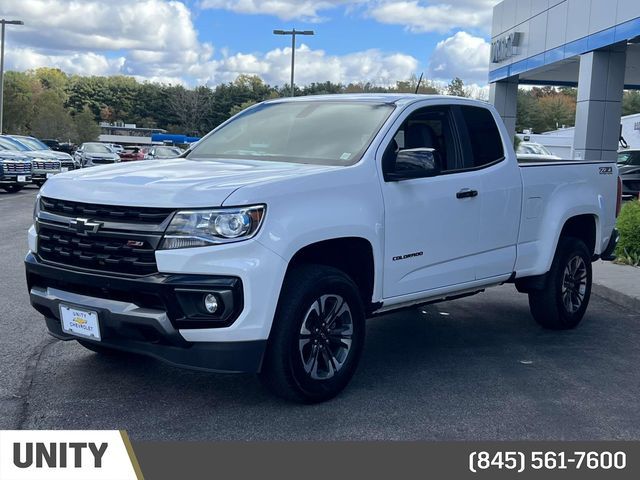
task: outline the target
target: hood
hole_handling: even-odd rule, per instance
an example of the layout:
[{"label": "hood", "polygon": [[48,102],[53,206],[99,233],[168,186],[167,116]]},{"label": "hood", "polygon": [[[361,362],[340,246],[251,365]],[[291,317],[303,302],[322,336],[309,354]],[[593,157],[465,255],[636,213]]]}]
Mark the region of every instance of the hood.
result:
[{"label": "hood", "polygon": [[41,151],[22,151],[17,153],[22,154],[32,159],[54,160],[58,160],[57,156],[51,151],[39,150]]},{"label": "hood", "polygon": [[14,151],[4,150],[0,150],[0,161],[4,160],[21,161],[30,161],[30,157],[24,154],[25,152]]},{"label": "hood", "polygon": [[121,157],[118,154],[114,153],[99,153],[85,152],[84,151],[83,156],[88,159],[100,159],[117,160]]},{"label": "hood", "polygon": [[119,205],[178,208],[213,207],[221,206],[227,197],[237,189],[247,185],[263,182],[275,182],[287,178],[313,174],[342,167],[250,160],[187,160],[181,158],[122,163],[77,170],[56,176],[47,181],[41,191],[42,195],[79,202]]},{"label": "hood", "polygon": [[51,151],[45,151],[51,153],[58,159],[61,160],[67,160],[65,161],[73,160],[70,154],[64,152],[49,150]]}]

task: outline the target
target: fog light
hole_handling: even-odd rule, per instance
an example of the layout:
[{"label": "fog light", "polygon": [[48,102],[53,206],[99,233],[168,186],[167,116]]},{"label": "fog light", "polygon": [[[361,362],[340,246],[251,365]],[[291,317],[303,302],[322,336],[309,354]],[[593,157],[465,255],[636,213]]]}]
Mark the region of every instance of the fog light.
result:
[{"label": "fog light", "polygon": [[213,294],[207,294],[204,298],[204,304],[205,308],[208,313],[212,314],[216,312],[218,308],[218,301],[215,295]]}]

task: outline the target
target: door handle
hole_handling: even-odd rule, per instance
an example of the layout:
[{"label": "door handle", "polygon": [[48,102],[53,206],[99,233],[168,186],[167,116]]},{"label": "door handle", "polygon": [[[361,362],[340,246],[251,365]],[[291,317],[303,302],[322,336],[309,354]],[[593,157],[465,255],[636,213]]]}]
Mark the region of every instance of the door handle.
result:
[{"label": "door handle", "polygon": [[472,198],[478,196],[478,192],[479,191],[466,188],[464,188],[456,193],[456,198],[460,199],[465,198]]}]

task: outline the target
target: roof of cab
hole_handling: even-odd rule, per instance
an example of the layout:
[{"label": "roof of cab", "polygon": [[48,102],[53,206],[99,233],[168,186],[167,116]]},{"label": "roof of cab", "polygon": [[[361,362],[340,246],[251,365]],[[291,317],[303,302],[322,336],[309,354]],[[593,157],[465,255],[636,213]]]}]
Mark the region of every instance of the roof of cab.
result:
[{"label": "roof of cab", "polygon": [[276,103],[305,101],[362,102],[393,103],[396,104],[407,104],[415,101],[429,99],[448,99],[459,98],[450,96],[431,94],[387,93],[355,93],[351,94],[340,94],[314,95],[294,97],[286,97],[269,100],[264,103]]}]

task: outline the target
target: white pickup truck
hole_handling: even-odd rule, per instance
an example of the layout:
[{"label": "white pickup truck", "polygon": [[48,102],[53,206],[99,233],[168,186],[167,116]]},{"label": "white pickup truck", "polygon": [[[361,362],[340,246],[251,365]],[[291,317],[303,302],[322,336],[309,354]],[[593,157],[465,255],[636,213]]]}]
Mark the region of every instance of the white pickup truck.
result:
[{"label": "white pickup truck", "polygon": [[50,333],[63,340],[78,340],[83,346],[101,353],[125,351],[149,355],[180,366],[219,372],[255,372],[275,394],[300,402],[318,402],[333,397],[346,386],[356,369],[363,347],[366,318],[399,309],[478,293],[488,287],[512,281],[520,292],[528,293],[531,312],[538,324],[551,329],[573,328],[581,321],[590,298],[593,259],[611,257],[618,237],[614,227],[620,200],[616,163],[563,161],[518,164],[506,129],[492,106],[478,101],[446,96],[396,95],[336,95],[273,100],[248,108],[211,132],[183,158],[104,166],[57,175],[45,184],[37,201],[25,264],[31,303],[44,316]]}]

